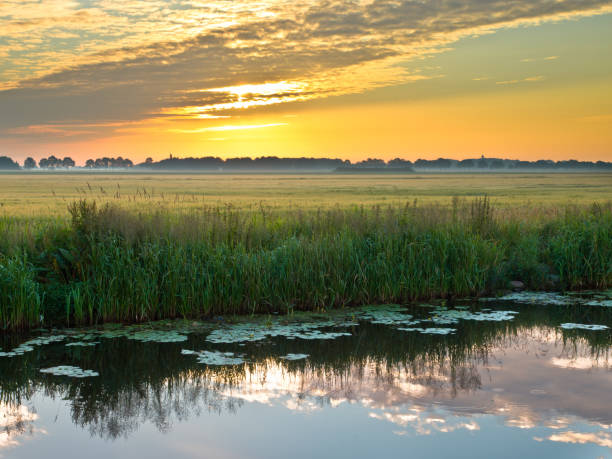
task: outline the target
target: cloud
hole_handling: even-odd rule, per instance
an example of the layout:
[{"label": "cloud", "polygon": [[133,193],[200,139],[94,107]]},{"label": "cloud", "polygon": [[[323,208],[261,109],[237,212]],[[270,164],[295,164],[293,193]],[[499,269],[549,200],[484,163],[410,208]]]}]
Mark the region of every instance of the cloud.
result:
[{"label": "cloud", "polygon": [[[259,0],[245,4],[226,0],[203,2],[194,0],[113,2],[106,0],[92,1],[88,7],[77,1],[42,0],[10,0],[0,3],[0,44],[9,51],[0,68],[0,132],[21,135],[14,129],[73,121],[130,123],[154,117],[177,121],[183,118],[202,119],[217,116],[233,116],[246,110],[261,110],[269,106],[364,92],[375,88],[440,77],[436,69],[420,68],[416,58],[428,56],[462,37],[487,33],[498,29],[598,14],[612,10],[612,2],[596,0],[483,0],[422,2],[414,0],[374,0],[370,2]],[[542,76],[498,82],[498,84],[538,81]]]},{"label": "cloud", "polygon": [[540,58],[527,58],[521,59],[521,62],[527,63],[539,61],[548,61],[555,60],[559,58],[559,56],[546,56],[548,57]]},{"label": "cloud", "polygon": [[[586,444],[591,443],[603,447],[612,448],[612,437],[609,433],[603,432],[588,433],[571,431],[567,431],[558,434],[554,434],[546,438],[550,441],[566,443],[577,444]],[[534,438],[538,441],[542,441],[542,438]]]},{"label": "cloud", "polygon": [[505,80],[496,82],[497,85],[509,85],[526,82],[536,82],[545,80],[545,77],[541,75],[537,75],[537,76],[526,77],[522,79]]},{"label": "cloud", "polygon": [[213,132],[220,131],[246,130],[254,129],[258,129],[271,127],[286,126],[288,123],[267,123],[269,124],[251,125],[228,125],[209,127],[196,129],[186,130],[181,130],[177,129],[176,132],[187,133],[199,133],[213,131]]}]

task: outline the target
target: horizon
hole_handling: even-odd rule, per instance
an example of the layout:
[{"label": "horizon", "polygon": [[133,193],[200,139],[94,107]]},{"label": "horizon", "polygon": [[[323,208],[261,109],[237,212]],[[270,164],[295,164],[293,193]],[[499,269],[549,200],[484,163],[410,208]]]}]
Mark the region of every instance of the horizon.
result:
[{"label": "horizon", "polygon": [[[87,158],[79,163],[69,156],[27,157],[20,163],[9,156],[0,154],[0,170],[10,170],[10,164],[3,164],[3,160],[8,159],[7,163],[12,162],[23,170],[34,169],[97,169],[104,168],[117,169],[147,166],[161,166],[165,163],[176,161],[201,161],[206,160],[227,162],[247,159],[255,163],[262,160],[287,161],[291,160],[337,162],[344,163],[340,165],[328,164],[328,167],[364,167],[368,168],[387,167],[413,167],[429,169],[447,169],[472,170],[484,169],[495,170],[510,170],[518,167],[522,170],[530,169],[539,170],[545,169],[542,163],[553,168],[575,167],[582,168],[587,165],[608,169],[612,167],[612,161],[597,161],[579,160],[572,158],[565,160],[554,160],[543,158],[531,160],[521,160],[513,158],[479,156],[461,159],[440,157],[433,159],[420,158],[413,160],[398,157],[388,160],[375,157],[369,157],[363,160],[333,157],[314,157],[310,156],[286,157],[270,155],[256,156],[240,156],[223,158],[218,156],[176,156],[171,154],[167,157],[156,160],[150,157],[140,162],[134,161],[128,156],[107,156]],[[122,165],[93,165],[100,160],[126,162]],[[430,164],[438,161],[446,161],[446,165],[438,164],[437,166]],[[29,160],[34,160],[34,166],[26,164]],[[253,164],[243,164],[242,167],[251,168]],[[308,165],[300,165],[301,169],[308,170]],[[325,169],[321,166],[310,165],[316,169]],[[58,163],[54,164],[47,164],[47,160]],[[466,165],[468,161],[474,162],[470,165]],[[486,161],[482,164],[478,164],[479,161]],[[500,161],[502,164],[493,164]],[[41,165],[44,160],[46,165]],[[8,165],[8,169],[3,168]]]},{"label": "horizon", "polygon": [[150,156],[157,162],[169,155],[235,157],[277,156],[282,157],[332,157],[360,161],[370,157],[415,159],[500,157],[531,161],[542,158],[554,160],[609,161],[612,157],[612,63],[608,53],[612,37],[612,2],[593,0],[482,2],[341,2],[264,0],[243,5],[222,1],[206,4],[185,0],[142,2],[104,2],[97,0],[8,1],[0,6],[0,153],[22,162],[26,157],[69,156],[79,163],[101,156],[128,156],[136,163]]}]

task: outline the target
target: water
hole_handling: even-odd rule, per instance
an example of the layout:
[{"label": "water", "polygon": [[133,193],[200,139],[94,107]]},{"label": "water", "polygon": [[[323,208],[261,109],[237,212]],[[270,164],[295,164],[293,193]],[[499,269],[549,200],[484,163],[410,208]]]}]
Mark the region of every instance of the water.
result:
[{"label": "water", "polygon": [[[560,301],[538,298],[539,305],[524,300],[466,303],[457,307],[425,306],[351,310],[327,316],[269,317],[246,323],[167,322],[144,327],[110,328],[102,330],[38,332],[44,338],[32,341],[32,337],[4,336],[1,341],[0,374],[0,457],[37,458],[51,457],[244,458],[375,457],[532,458],[589,458],[612,457],[612,374],[611,370],[612,312],[605,295],[592,294]],[[562,324],[601,325],[592,329],[571,326],[562,328]],[[432,329],[446,329],[442,334],[426,332]]]}]

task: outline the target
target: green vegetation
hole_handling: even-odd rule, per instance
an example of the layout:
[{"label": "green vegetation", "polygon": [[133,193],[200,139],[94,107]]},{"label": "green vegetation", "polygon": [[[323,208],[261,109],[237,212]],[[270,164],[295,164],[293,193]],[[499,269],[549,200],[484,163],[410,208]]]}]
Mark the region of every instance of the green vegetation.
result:
[{"label": "green vegetation", "polygon": [[335,207],[315,210],[270,208],[262,205],[257,209],[237,209],[230,205],[223,207],[155,208],[139,213],[115,203],[99,204],[92,200],[78,200],[69,205],[70,219],[0,217],[0,325],[5,329],[39,325],[40,321],[70,325],[115,321],[135,322],[178,317],[192,318],[222,314],[289,312],[296,310],[317,310],[354,305],[407,302],[419,299],[475,296],[506,289],[510,280],[520,280],[530,289],[564,289],[603,288],[612,285],[612,205],[568,206],[553,213],[494,209],[487,197],[470,200],[455,198],[450,206],[416,204]]}]

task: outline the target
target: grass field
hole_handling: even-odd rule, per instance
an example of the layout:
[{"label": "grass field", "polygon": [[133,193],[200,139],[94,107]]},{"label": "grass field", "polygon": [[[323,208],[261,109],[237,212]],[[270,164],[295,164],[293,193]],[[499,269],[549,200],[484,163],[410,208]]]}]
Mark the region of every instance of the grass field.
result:
[{"label": "grass field", "polygon": [[531,173],[493,174],[441,174],[385,176],[381,175],[230,175],[196,174],[39,173],[0,173],[0,213],[9,216],[67,215],[66,209],[69,202],[83,198],[119,202],[124,206],[142,209],[146,202],[146,207],[198,207],[202,205],[231,205],[241,208],[255,207],[262,204],[279,208],[327,208],[331,206],[394,204],[417,201],[423,204],[438,203],[448,206],[454,196],[469,198],[488,194],[496,207],[567,205],[574,204],[581,205],[612,200],[612,174],[590,173],[550,174]]},{"label": "grass field", "polygon": [[214,314],[289,313],[295,310],[324,310],[335,307],[493,294],[508,287],[510,280],[520,280],[530,289],[606,288],[612,286],[612,176],[599,174],[441,175],[404,176],[264,175],[5,174],[1,176],[0,249],[0,328],[16,328],[58,323],[75,324],[115,321],[134,322],[177,317],[200,317]]}]

